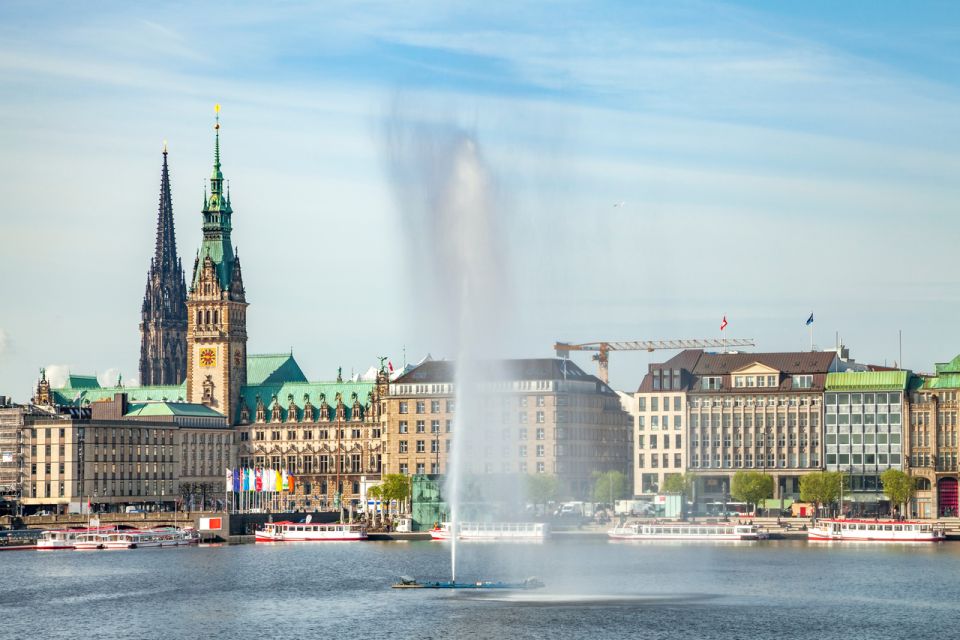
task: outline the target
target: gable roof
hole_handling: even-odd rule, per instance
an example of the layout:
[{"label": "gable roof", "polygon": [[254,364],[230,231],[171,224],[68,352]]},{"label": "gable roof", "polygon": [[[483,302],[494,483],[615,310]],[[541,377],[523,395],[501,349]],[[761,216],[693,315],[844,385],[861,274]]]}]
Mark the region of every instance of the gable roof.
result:
[{"label": "gable roof", "polygon": [[306,377],[291,353],[289,354],[265,354],[247,355],[247,384],[252,385],[281,383],[288,382],[307,382]]},{"label": "gable roof", "polygon": [[[636,393],[665,392],[684,390],[688,388],[692,382],[690,374],[695,368],[698,361],[705,352],[701,349],[685,349],[668,360],[661,363],[652,363],[648,365],[648,372],[642,380]],[[659,389],[653,390],[653,371],[658,370],[675,370],[688,373],[681,373],[681,387],[677,389],[665,390]]]},{"label": "gable roof", "polygon": [[101,387],[95,375],[83,375],[69,374],[66,381],[64,388],[73,389],[97,389]]},{"label": "gable roof", "polygon": [[[306,395],[318,416],[323,400],[328,404],[328,420],[335,418],[336,402],[336,393],[341,393],[345,411],[345,420],[354,420],[352,409],[355,393],[362,408],[369,402],[369,395],[375,388],[375,383],[362,381],[334,382],[308,382],[304,381],[274,384],[248,385],[241,388],[241,405],[245,403],[249,412],[251,423],[255,420],[258,396],[263,403],[269,421],[274,408],[274,395],[284,422],[288,420],[288,409],[291,398],[296,406],[298,420],[302,419]],[[240,416],[240,406],[236,414]]]},{"label": "gable roof", "polygon": [[725,375],[756,362],[763,364],[786,374],[827,373],[837,354],[830,352],[775,352],[773,353],[704,353],[699,359],[694,371],[695,375]]}]

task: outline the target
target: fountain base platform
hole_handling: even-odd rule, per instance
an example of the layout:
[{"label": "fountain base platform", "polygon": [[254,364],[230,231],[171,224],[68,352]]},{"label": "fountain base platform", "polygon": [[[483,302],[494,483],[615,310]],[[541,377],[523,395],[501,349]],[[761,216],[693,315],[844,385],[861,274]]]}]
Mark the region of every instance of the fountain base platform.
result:
[{"label": "fountain base platform", "polygon": [[465,582],[447,581],[427,581],[421,582],[409,577],[401,577],[398,583],[391,585],[395,589],[468,589],[472,590],[485,589],[514,590],[529,590],[541,588],[545,586],[543,582],[537,578],[531,578],[518,582],[488,581]]}]

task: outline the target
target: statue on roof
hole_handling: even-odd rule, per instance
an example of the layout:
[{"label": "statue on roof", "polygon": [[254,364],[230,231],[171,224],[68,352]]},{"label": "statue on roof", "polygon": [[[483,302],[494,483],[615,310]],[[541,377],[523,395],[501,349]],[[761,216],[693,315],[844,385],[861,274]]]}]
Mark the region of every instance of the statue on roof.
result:
[{"label": "statue on roof", "polygon": [[337,368],[337,378],[336,380],[338,384],[343,382],[342,375],[342,366]]},{"label": "statue on roof", "polygon": [[383,356],[379,356],[381,357],[378,357],[379,363],[379,369],[380,373],[385,373],[385,363],[388,359],[388,357]]}]

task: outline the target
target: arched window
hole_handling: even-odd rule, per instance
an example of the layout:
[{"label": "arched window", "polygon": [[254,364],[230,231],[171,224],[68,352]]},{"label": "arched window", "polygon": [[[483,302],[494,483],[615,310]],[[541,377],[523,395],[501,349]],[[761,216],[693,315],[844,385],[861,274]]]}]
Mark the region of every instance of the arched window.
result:
[{"label": "arched window", "polygon": [[930,480],[919,476],[916,480],[916,490],[922,491],[926,491],[930,490],[931,486]]}]

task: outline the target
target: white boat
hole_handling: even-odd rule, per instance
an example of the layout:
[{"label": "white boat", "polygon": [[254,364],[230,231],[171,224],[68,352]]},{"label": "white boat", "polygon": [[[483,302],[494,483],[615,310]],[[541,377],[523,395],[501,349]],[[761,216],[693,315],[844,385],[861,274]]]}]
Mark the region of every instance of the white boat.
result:
[{"label": "white boat", "polygon": [[[522,541],[542,541],[548,533],[548,528],[545,523],[527,522],[462,522],[457,524],[457,540],[477,540],[494,541],[499,540]],[[450,540],[453,536],[453,527],[451,522],[444,522],[430,531],[431,538],[435,540]]]},{"label": "white boat", "polygon": [[86,532],[78,534],[75,539],[73,548],[77,550],[92,550],[103,549],[105,544],[114,530],[108,530],[100,529],[98,530],[89,530]]},{"label": "white boat", "polygon": [[638,522],[616,527],[608,532],[608,538],[615,540],[692,540],[715,541],[746,541],[766,539],[769,535],[761,528],[752,524],[729,524],[719,523],[715,524],[683,523],[643,523]]},{"label": "white boat", "polygon": [[942,526],[931,523],[903,521],[856,520],[836,519],[822,519],[808,529],[808,541],[859,541],[882,542],[938,542],[945,539],[945,532]]},{"label": "white boat", "polygon": [[74,549],[77,537],[90,531],[90,529],[80,528],[73,528],[69,529],[56,529],[43,531],[37,541],[36,548],[39,550],[53,550]]},{"label": "white boat", "polygon": [[158,547],[171,547],[199,543],[199,535],[191,528],[161,527],[152,529],[115,531],[111,533],[103,545],[103,549],[132,549]]},{"label": "white boat", "polygon": [[328,524],[282,521],[264,523],[263,528],[255,532],[255,542],[294,542],[317,541],[358,541],[367,539],[366,526],[358,524]]}]

